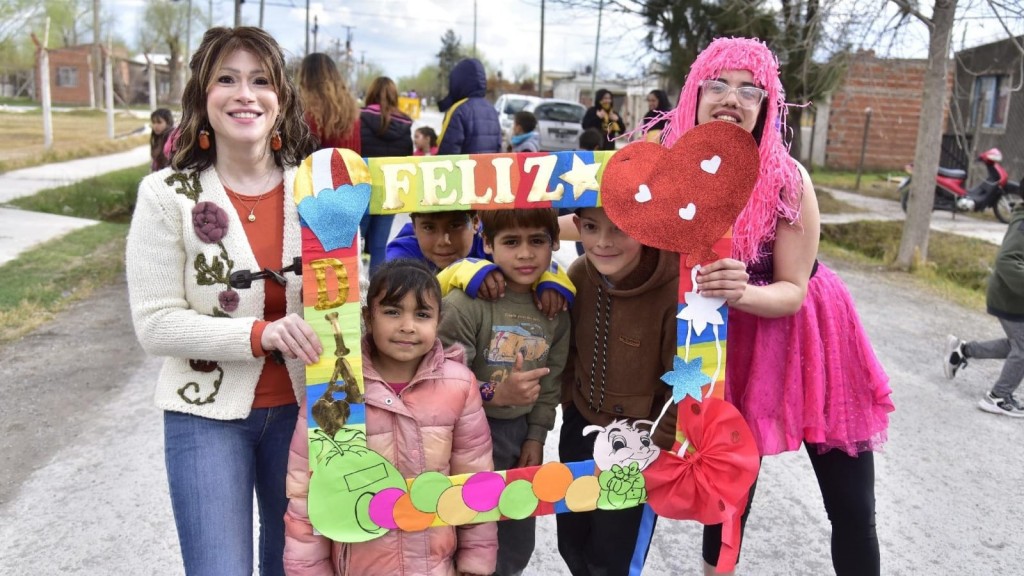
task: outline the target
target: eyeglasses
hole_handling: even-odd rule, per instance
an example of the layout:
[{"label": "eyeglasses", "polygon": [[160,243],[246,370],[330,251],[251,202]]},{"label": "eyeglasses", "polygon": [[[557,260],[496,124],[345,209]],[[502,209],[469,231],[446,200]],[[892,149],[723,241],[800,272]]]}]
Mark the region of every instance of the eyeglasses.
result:
[{"label": "eyeglasses", "polygon": [[702,94],[705,99],[712,103],[719,103],[725,100],[730,93],[735,92],[740,106],[746,108],[757,108],[767,96],[767,92],[763,89],[752,86],[742,86],[735,89],[723,81],[709,79],[701,82]]},{"label": "eyeglasses", "polygon": [[232,288],[239,289],[247,289],[251,287],[253,281],[270,278],[283,287],[287,284],[287,280],[284,276],[285,273],[292,272],[298,275],[302,275],[302,264],[301,257],[295,257],[292,264],[277,271],[267,268],[254,273],[249,270],[239,270],[232,273],[229,278],[229,282]]}]

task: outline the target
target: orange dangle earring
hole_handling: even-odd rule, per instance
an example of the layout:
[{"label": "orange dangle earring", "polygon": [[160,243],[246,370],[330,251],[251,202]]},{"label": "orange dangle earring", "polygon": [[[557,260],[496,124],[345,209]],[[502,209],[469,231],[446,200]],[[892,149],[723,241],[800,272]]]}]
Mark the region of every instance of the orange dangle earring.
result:
[{"label": "orange dangle earring", "polygon": [[282,141],[280,131],[275,131],[270,140],[271,149],[276,152],[281,150],[282,146]]},{"label": "orange dangle earring", "polygon": [[198,138],[198,147],[202,150],[208,150],[210,147],[210,143],[209,132],[204,129],[199,131]]}]

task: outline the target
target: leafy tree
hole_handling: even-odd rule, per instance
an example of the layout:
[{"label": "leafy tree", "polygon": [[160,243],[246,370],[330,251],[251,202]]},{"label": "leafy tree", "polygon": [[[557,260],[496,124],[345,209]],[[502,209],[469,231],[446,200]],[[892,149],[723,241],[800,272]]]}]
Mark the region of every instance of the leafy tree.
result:
[{"label": "leafy tree", "polygon": [[440,76],[440,70],[437,64],[432,64],[423,67],[416,75],[403,77],[397,79],[397,84],[400,91],[408,91],[413,90],[422,97],[438,99],[443,96],[442,92],[439,86],[438,79]]},{"label": "leafy tree", "polygon": [[442,45],[440,50],[437,54],[439,75],[438,77],[439,89],[442,91],[446,90],[449,76],[456,63],[464,57],[464,55],[461,45],[461,38],[456,36],[452,29],[448,29],[441,38]]},{"label": "leafy tree", "polygon": [[[156,50],[160,47],[166,47],[169,55],[169,68],[171,80],[170,94],[175,98],[180,98],[183,88],[181,82],[183,78],[182,67],[188,65],[184,60],[189,56],[184,53],[186,45],[185,39],[188,28],[188,3],[165,0],[152,0],[146,4],[142,20],[146,25],[140,28],[139,35],[140,45],[147,51]],[[193,7],[192,14],[194,29],[200,29],[205,18],[201,12]]]}]

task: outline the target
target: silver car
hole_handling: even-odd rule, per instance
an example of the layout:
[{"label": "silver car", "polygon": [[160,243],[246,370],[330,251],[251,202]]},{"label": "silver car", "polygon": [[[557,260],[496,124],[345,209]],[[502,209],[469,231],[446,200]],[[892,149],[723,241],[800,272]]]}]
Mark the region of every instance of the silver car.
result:
[{"label": "silver car", "polygon": [[530,102],[522,109],[534,113],[538,123],[537,130],[540,136],[540,150],[545,151],[579,150],[579,137],[582,131],[581,123],[587,108],[577,102],[555,99],[545,99]]}]

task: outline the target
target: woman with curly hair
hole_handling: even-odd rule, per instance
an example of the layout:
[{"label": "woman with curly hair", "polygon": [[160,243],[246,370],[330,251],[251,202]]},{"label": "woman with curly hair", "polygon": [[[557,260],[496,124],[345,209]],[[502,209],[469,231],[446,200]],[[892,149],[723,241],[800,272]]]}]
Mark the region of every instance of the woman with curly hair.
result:
[{"label": "woman with curly hair", "polygon": [[347,89],[335,62],[328,55],[321,53],[313,53],[305,57],[301,64],[298,77],[298,85],[300,97],[305,113],[305,119],[314,137],[318,139],[320,148],[347,148],[361,154],[360,139],[359,109],[355,100]]},{"label": "woman with curly hair", "polygon": [[[301,252],[300,224],[292,194],[297,164],[315,149],[293,86],[286,75],[283,50],[270,35],[256,27],[208,29],[190,63],[191,78],[183,91],[181,131],[170,167],[143,179],[127,242],[126,264],[132,317],[140,343],[149,354],[166,357],[156,383],[155,402],[163,412],[166,471],[185,572],[191,575],[253,574],[253,493],[259,510],[259,571],[262,576],[283,574],[285,483],[289,444],[305,385],[304,365],[316,362],[323,347],[302,316],[300,281],[285,270]],[[241,271],[280,270],[277,281],[253,280]]]}]

